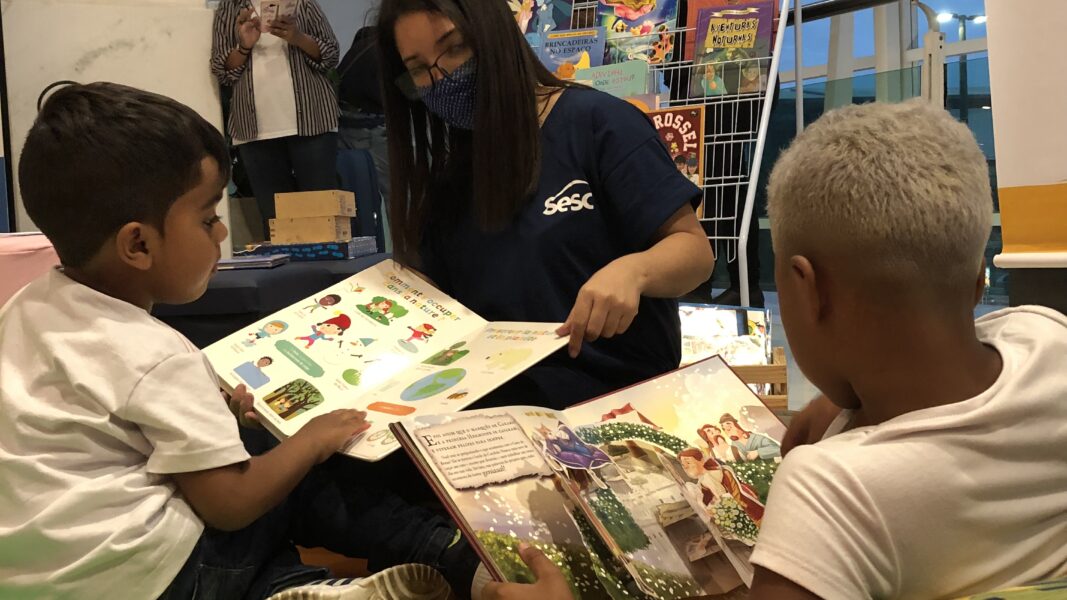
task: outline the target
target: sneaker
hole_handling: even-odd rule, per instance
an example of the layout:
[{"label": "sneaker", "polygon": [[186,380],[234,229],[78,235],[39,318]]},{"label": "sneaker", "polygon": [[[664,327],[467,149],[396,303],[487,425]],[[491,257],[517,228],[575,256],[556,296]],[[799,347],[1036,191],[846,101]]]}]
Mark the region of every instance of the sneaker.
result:
[{"label": "sneaker", "polygon": [[323,580],[311,582],[285,590],[271,596],[268,600],[447,600],[451,592],[449,585],[438,571],[428,566],[419,564],[404,564],[387,569],[365,578]]}]

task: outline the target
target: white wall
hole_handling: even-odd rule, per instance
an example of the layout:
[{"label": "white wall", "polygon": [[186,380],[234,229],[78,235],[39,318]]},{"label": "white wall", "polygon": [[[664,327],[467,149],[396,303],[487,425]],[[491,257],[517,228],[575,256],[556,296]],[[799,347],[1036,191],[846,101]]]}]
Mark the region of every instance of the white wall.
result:
[{"label": "white wall", "polygon": [[[26,135],[36,115],[36,100],[45,86],[58,80],[72,80],[81,82],[112,81],[145,89],[172,97],[190,106],[218,128],[222,129],[222,118],[217,86],[209,70],[210,45],[213,13],[202,0],[2,0],[6,69],[9,98],[13,172],[17,174],[18,158]],[[19,230],[35,230],[21,203],[16,180],[16,225]],[[229,224],[228,202],[220,206],[220,216]]]},{"label": "white wall", "polygon": [[1067,114],[1064,110],[1064,100],[1067,96],[1067,79],[1061,75],[1067,43],[1061,29],[1067,17],[1067,3],[1062,0],[1027,0],[1024,11],[1017,0],[986,0],[990,80],[1004,251],[995,261],[1001,267],[1067,267],[1067,143]]},{"label": "white wall", "polygon": [[356,32],[366,25],[371,25],[376,21],[378,0],[318,0],[330,23],[333,28],[339,42],[342,57],[349,48]]}]

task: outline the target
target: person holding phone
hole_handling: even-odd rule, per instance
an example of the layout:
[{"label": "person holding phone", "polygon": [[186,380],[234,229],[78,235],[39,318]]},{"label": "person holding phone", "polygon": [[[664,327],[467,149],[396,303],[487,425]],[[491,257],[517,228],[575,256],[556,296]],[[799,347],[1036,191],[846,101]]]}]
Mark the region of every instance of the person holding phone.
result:
[{"label": "person holding phone", "polygon": [[337,188],[336,158],[337,152],[338,104],[335,92],[327,74],[339,62],[339,48],[335,35],[316,0],[223,0],[216,11],[213,30],[211,70],[221,85],[232,87],[233,91],[227,130],[240,153],[267,230],[267,220],[274,217],[274,197],[276,193]]}]

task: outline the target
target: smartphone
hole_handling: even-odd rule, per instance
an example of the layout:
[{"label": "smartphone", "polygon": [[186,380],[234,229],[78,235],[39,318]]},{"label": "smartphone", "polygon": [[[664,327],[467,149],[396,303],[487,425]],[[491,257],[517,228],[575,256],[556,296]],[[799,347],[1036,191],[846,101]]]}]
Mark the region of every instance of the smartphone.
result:
[{"label": "smartphone", "polygon": [[295,14],[298,2],[298,0],[279,0],[278,17],[291,17]]},{"label": "smartphone", "polygon": [[269,32],[271,23],[279,16],[279,10],[280,2],[277,0],[264,0],[261,5],[260,18],[260,28],[263,33]]}]

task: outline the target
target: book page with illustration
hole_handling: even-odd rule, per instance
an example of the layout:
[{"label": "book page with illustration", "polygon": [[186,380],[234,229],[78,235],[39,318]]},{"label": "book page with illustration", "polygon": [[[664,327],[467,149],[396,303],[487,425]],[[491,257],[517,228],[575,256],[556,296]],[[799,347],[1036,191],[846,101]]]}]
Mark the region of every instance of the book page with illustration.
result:
[{"label": "book page with illustration", "polygon": [[244,383],[255,398],[254,407],[262,423],[279,438],[290,436],[312,418],[338,408],[365,409],[373,426],[345,452],[363,460],[378,460],[398,447],[387,425],[402,416],[460,410],[561,347],[566,341],[555,334],[556,324],[532,323],[489,323],[392,261],[385,261],[228,336],[204,350],[228,390]]},{"label": "book page with illustration", "polygon": [[666,599],[697,596],[736,597],[751,583],[752,569],[747,560],[757,536],[770,483],[780,461],[780,441],[785,428],[719,358],[713,358],[561,412],[533,407],[515,407],[468,412],[457,415],[428,415],[404,420],[394,427],[405,448],[413,457],[500,580],[532,581],[532,575],[517,556],[517,545],[524,541],[541,549],[564,571],[577,598],[649,597]]}]

